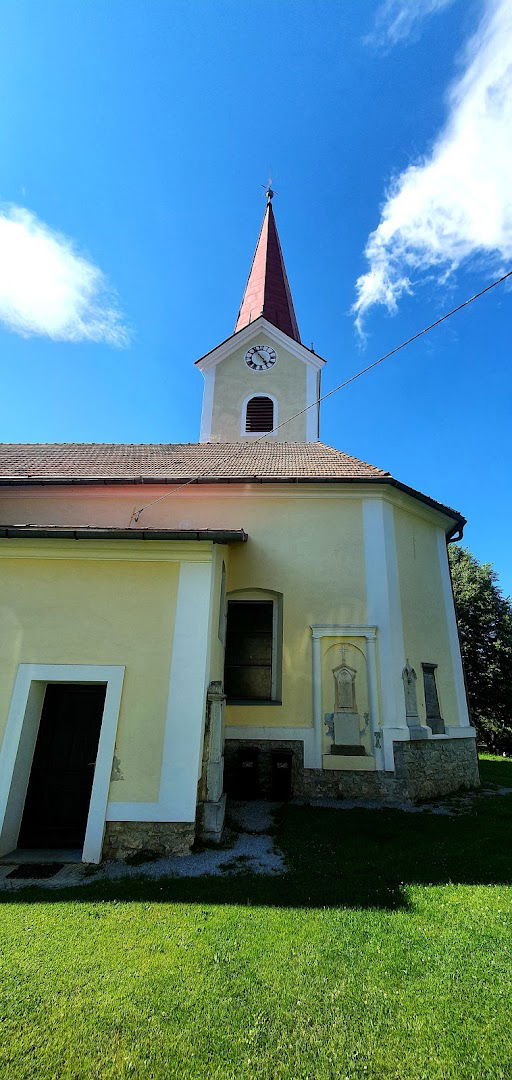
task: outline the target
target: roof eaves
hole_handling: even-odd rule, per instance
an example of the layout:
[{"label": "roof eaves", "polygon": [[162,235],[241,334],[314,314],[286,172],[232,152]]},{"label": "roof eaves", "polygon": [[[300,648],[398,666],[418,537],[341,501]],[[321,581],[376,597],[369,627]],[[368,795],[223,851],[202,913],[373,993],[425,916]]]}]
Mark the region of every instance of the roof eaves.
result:
[{"label": "roof eaves", "polygon": [[22,538],[41,539],[102,540],[108,539],[150,541],[158,540],[171,541],[206,541],[223,544],[236,543],[245,543],[249,535],[243,530],[190,530],[142,529],[97,528],[93,526],[87,526],[76,528],[69,528],[58,526],[49,526],[43,527],[28,525],[19,525],[15,526],[0,526],[0,539],[18,539]]}]

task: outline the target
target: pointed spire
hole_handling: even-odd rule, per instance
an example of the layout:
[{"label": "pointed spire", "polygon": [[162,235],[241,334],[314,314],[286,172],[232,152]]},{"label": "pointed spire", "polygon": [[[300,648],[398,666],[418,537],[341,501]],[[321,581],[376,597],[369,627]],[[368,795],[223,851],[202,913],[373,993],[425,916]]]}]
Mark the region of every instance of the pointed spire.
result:
[{"label": "pointed spire", "polygon": [[293,339],[300,342],[300,336],[273,211],[272,200],[274,193],[269,184],[266,190],[267,205],[247,284],[235,327],[235,333],[249,324],[262,315],[271,323]]}]

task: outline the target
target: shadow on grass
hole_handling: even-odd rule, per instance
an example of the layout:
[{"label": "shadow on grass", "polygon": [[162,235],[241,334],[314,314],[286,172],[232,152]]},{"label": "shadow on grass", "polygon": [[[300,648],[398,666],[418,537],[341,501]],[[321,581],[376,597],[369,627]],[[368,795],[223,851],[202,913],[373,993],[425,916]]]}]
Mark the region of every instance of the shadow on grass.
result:
[{"label": "shadow on grass", "polygon": [[[114,881],[94,881],[75,888],[52,890],[35,888],[0,894],[0,903],[25,903],[34,901],[46,903],[110,901],[267,906],[289,908],[321,908],[332,907],[398,909],[410,906],[406,886],[457,884],[482,885],[509,884],[512,880],[512,795],[478,796],[466,812],[450,816],[425,813],[409,813],[385,808],[377,810],[345,810],[290,806],[282,808],[275,841],[284,854],[289,872],[279,876],[262,876],[246,873],[214,877],[160,879],[136,878]],[[501,762],[486,761],[486,782],[512,787],[512,760],[504,770]]]}]

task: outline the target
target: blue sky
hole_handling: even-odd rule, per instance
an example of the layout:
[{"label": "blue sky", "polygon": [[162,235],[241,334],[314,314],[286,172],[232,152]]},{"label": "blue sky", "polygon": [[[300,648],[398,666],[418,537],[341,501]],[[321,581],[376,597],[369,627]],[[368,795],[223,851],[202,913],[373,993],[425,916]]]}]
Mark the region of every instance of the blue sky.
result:
[{"label": "blue sky", "polygon": [[[261,185],[272,171],[276,192],[275,211],[303,340],[328,360],[323,389],[327,390],[512,266],[510,72],[503,59],[512,42],[512,17],[504,0],[264,0],[108,0],[3,0],[0,38],[0,351],[3,373],[2,441],[180,442],[198,439],[202,381],[192,362],[227,336],[233,327],[265,204]],[[512,377],[510,361],[511,292],[503,287],[324,404],[321,439],[393,472],[399,479],[461,510],[469,519],[465,541],[481,560],[494,562],[505,590],[511,592],[510,408]]]}]

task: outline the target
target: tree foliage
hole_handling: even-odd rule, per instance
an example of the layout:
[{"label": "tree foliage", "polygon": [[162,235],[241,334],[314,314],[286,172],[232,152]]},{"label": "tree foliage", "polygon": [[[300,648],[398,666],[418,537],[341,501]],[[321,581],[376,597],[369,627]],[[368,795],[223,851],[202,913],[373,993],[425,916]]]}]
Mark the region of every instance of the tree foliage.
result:
[{"label": "tree foliage", "polygon": [[451,544],[449,551],[452,579],[472,720],[477,730],[479,741],[493,752],[512,752],[512,600],[503,596],[498,583],[498,576],[490,564],[481,564],[466,548]]}]

